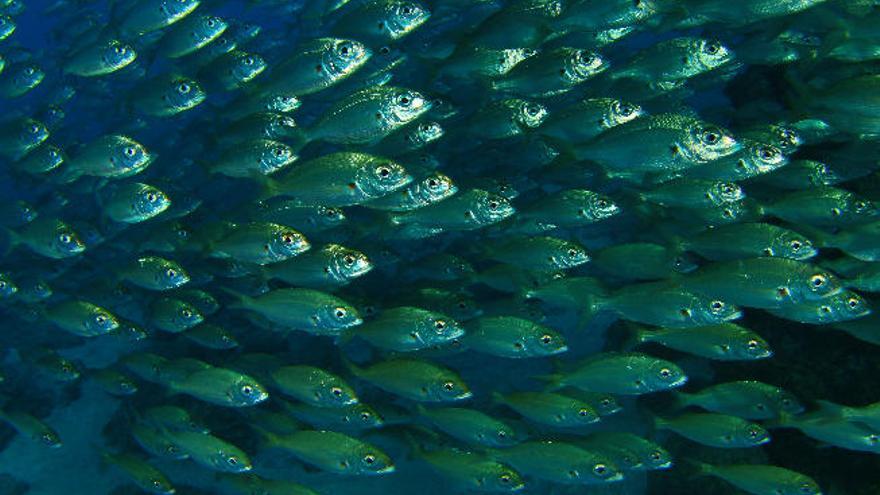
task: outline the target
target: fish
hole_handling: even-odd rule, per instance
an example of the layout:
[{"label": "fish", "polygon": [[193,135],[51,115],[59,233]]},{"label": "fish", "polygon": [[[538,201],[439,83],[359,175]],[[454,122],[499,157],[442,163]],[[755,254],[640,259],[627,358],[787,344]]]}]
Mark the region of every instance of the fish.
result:
[{"label": "fish", "polygon": [[134,182],[109,186],[100,192],[103,210],[107,217],[116,222],[132,224],[142,222],[153,218],[169,209],[172,205],[172,200],[161,190],[151,185]]},{"label": "fish", "polygon": [[801,401],[791,393],[779,387],[754,380],[740,380],[742,381],[725,382],[712,385],[694,393],[687,393],[678,391],[675,395],[681,407],[696,406],[717,413],[731,415],[750,420],[765,420],[779,417],[783,414],[797,415],[803,412],[805,408]]},{"label": "fish", "polygon": [[267,182],[266,198],[282,196],[295,198],[302,205],[338,207],[355,205],[385,196],[409,184],[414,179],[401,164],[378,156],[355,152],[341,152],[331,154],[300,164],[275,182]]},{"label": "fish", "polygon": [[134,455],[126,453],[116,453],[106,452],[102,454],[102,460],[108,464],[116,466],[126,474],[135,484],[139,488],[149,493],[158,494],[172,494],[176,493],[176,489],[163,473],[146,461]]},{"label": "fish", "polygon": [[116,316],[103,308],[84,300],[69,300],[48,307],[45,311],[46,319],[61,329],[72,334],[84,337],[95,337],[105,335],[114,331],[119,328],[119,321]]},{"label": "fish", "polygon": [[735,304],[750,307],[771,309],[807,301],[815,301],[838,294],[842,289],[838,277],[830,272],[805,262],[775,257],[760,257],[754,258],[723,262],[707,265],[683,278],[682,284],[685,288],[722,297]]},{"label": "fish", "polygon": [[313,94],[336,85],[347,79],[360,70],[373,56],[373,51],[361,41],[341,38],[317,38],[300,43],[290,57],[282,61],[277,66],[269,67],[268,81],[262,81],[258,91],[263,95],[280,93],[301,96]]},{"label": "fish", "polygon": [[552,390],[568,386],[591,392],[602,392],[620,395],[637,395],[674,389],[683,386],[687,381],[687,376],[681,368],[674,363],[645,354],[633,353],[618,353],[611,352],[596,355],[585,360],[569,372],[562,371],[553,375],[538,377],[550,383]]},{"label": "fish", "polygon": [[39,419],[26,412],[18,410],[0,410],[0,420],[13,428],[20,434],[43,447],[51,449],[57,449],[62,447],[63,443],[57,432],[51,427]]},{"label": "fish", "polygon": [[239,448],[228,442],[211,434],[187,431],[172,431],[161,433],[166,437],[165,441],[176,448],[181,454],[185,455],[196,463],[214,471],[238,473],[247,472],[253,470],[253,465],[247,454]]},{"label": "fish", "polygon": [[251,311],[271,322],[286,329],[296,329],[320,335],[337,335],[347,328],[359,325],[364,321],[354,306],[335,296],[311,289],[295,288],[274,290],[254,298],[238,294],[237,301],[228,306],[231,309],[239,309]]},{"label": "fish", "polygon": [[491,355],[510,358],[528,358],[554,356],[568,351],[568,346],[564,337],[558,332],[546,326],[522,318],[506,316],[484,316],[467,323],[463,341],[470,349]]},{"label": "fish", "polygon": [[725,480],[737,487],[755,495],[762,495],[771,493],[817,495],[822,493],[818,484],[806,475],[784,468],[768,465],[735,465],[713,466],[706,464],[699,464],[700,472],[705,475],[717,477]]},{"label": "fish", "polygon": [[508,449],[491,451],[490,456],[501,462],[508,464],[524,475],[547,481],[564,484],[593,485],[618,482],[624,480],[624,475],[617,466],[613,464],[610,458],[596,452],[588,451],[567,443],[550,441],[530,441],[513,446]]},{"label": "fish", "polygon": [[494,393],[493,398],[496,402],[507,406],[531,421],[541,424],[559,427],[581,427],[598,422],[600,417],[597,411],[589,404],[581,401],[576,398],[557,393],[547,392],[516,392],[506,395]]},{"label": "fish", "polygon": [[396,468],[390,457],[378,448],[370,444],[338,432],[318,430],[305,430],[282,436],[264,433],[269,446],[290,452],[301,460],[322,470],[341,475],[352,476],[375,476],[393,473]]},{"label": "fish", "polygon": [[455,320],[444,314],[414,307],[402,306],[394,308],[384,309],[378,317],[352,329],[346,337],[362,339],[379,348],[399,352],[410,352],[429,348],[445,344],[460,338],[465,335],[465,329]]},{"label": "fish", "polygon": [[461,441],[477,446],[501,448],[513,445],[518,442],[518,435],[513,428],[501,420],[496,419],[478,410],[465,408],[453,407],[426,408],[421,404],[417,404],[416,410],[420,418],[441,431]]},{"label": "fish", "polygon": [[349,368],[354,376],[390,393],[419,402],[454,402],[468,399],[474,396],[467,385],[454,371],[424,360],[404,358],[399,358],[375,363],[364,369],[348,362]]},{"label": "fish", "polygon": [[700,444],[720,448],[744,448],[755,447],[770,442],[770,436],[767,430],[760,425],[734,416],[712,413],[686,413],[679,416],[668,418],[655,418],[655,428],[662,430],[669,430]]},{"label": "fish", "polygon": [[71,55],[62,70],[66,73],[86,77],[104,76],[118,71],[132,64],[137,59],[137,53],[132,46],[115,39],[104,40],[81,49]]},{"label": "fish", "polygon": [[521,491],[526,485],[520,474],[507,465],[495,461],[478,453],[456,449],[439,449],[428,451],[422,451],[415,455],[427,463],[435,470],[454,482],[456,486],[475,491],[500,493]]},{"label": "fish", "polygon": [[772,356],[773,352],[768,343],[756,333],[744,327],[731,323],[723,323],[717,325],[683,329],[658,329],[654,330],[641,328],[635,330],[634,341],[639,344],[648,343],[655,343],[678,350],[710,359],[729,361],[766,359]]},{"label": "fish", "polygon": [[212,257],[231,258],[241,262],[259,265],[268,265],[284,261],[295,257],[311,249],[311,245],[303,234],[288,226],[265,222],[255,222],[251,223],[227,225],[224,233],[217,240],[207,242],[206,248]]},{"label": "fish", "polygon": [[283,393],[305,403],[320,407],[330,408],[351,406],[359,402],[356,393],[342,378],[322,369],[311,366],[301,365],[283,366],[271,372],[271,376],[274,383]]}]

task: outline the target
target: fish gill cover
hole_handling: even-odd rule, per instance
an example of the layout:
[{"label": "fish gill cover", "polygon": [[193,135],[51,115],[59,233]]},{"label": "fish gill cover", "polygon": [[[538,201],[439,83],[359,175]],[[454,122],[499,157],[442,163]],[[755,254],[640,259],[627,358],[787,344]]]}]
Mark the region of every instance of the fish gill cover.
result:
[{"label": "fish gill cover", "polygon": [[106,2],[1,0],[0,5],[0,341],[0,494],[459,494],[463,493],[865,495],[880,491],[880,322],[876,308],[880,260],[880,2],[873,0],[113,0]]}]

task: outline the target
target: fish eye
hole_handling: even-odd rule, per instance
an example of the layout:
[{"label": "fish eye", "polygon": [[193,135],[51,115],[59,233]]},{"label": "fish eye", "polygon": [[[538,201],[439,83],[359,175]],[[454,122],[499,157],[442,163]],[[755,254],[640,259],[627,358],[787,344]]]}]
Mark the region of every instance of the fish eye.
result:
[{"label": "fish eye", "polygon": [[847,300],[847,305],[852,309],[856,309],[859,305],[860,302],[858,298],[852,297]]},{"label": "fish eye", "polygon": [[390,48],[387,46],[382,46],[379,51],[381,54],[385,55],[389,53],[390,53]]},{"label": "fish eye", "polygon": [[137,152],[136,148],[132,147],[126,147],[124,150],[124,154],[129,157],[131,157],[135,156]]},{"label": "fish eye", "polygon": [[192,317],[193,315],[192,311],[186,308],[184,308],[180,310],[180,314],[183,318],[188,319]]},{"label": "fish eye", "polygon": [[710,145],[714,145],[720,141],[721,137],[720,133],[713,129],[706,129],[701,134],[701,140],[705,143]]},{"label": "fish eye", "polygon": [[715,42],[711,42],[707,44],[705,49],[708,54],[713,55],[717,54],[721,49],[721,47],[719,43]]},{"label": "fish eye", "polygon": [[172,269],[168,269],[166,272],[166,276],[169,278],[173,278],[177,277],[177,273],[176,270]]},{"label": "fish eye", "polygon": [[710,304],[710,309],[714,312],[718,312],[722,310],[725,306],[725,304],[721,301],[719,301],[715,300],[717,301],[712,301]]},{"label": "fish eye", "polygon": [[576,257],[579,253],[578,250],[574,248],[570,248],[567,252],[568,256],[574,258],[572,257]]},{"label": "fish eye", "polygon": [[294,243],[295,242],[295,238],[294,234],[290,233],[284,233],[281,237],[282,242],[285,244],[289,245]]},{"label": "fish eye", "polygon": [[107,322],[108,318],[104,315],[100,314],[95,316],[94,320],[96,324],[100,325],[104,325]]},{"label": "fish eye", "polygon": [[508,484],[510,483],[512,479],[510,475],[505,473],[505,474],[500,475],[498,479],[500,483],[504,484]]},{"label": "fish eye", "polygon": [[249,56],[243,59],[243,64],[247,66],[253,65],[255,62],[254,58]]},{"label": "fish eye", "polygon": [[343,258],[343,262],[348,266],[349,266],[353,265],[356,261],[356,257],[354,255],[350,254],[346,254]]},{"label": "fish eye", "polygon": [[868,205],[865,201],[859,200],[854,203],[855,210],[857,211],[857,212],[865,209],[869,206]]},{"label": "fish eye", "polygon": [[596,62],[596,56],[589,52],[581,51],[578,55],[578,59],[582,64],[587,65],[591,65]]},{"label": "fish eye", "polygon": [[391,174],[391,170],[388,166],[383,166],[376,169],[376,173],[382,178],[388,178]]},{"label": "fish eye", "polygon": [[618,113],[623,116],[627,116],[632,115],[635,111],[635,107],[632,105],[627,103],[623,103],[618,106]]},{"label": "fish eye", "polygon": [[496,201],[493,200],[488,203],[488,205],[489,209],[494,210],[495,210],[499,207],[499,203]]},{"label": "fish eye", "polygon": [[191,88],[189,84],[185,83],[180,83],[177,89],[180,94],[186,94],[190,92]]},{"label": "fish eye", "polygon": [[376,458],[373,454],[368,454],[363,457],[363,462],[368,465],[372,465],[376,462]]},{"label": "fish eye", "polygon": [[798,240],[792,240],[790,244],[791,249],[796,252],[797,251],[802,247],[802,242]]},{"label": "fish eye", "polygon": [[29,131],[33,134],[37,134],[40,132],[41,128],[39,125],[35,124],[29,127]]},{"label": "fish eye", "polygon": [[346,309],[342,307],[339,307],[335,308],[335,316],[340,319],[345,317],[348,313]]},{"label": "fish eye", "polygon": [[370,412],[364,411],[365,412],[361,412],[360,417],[363,421],[368,421],[370,420],[372,416]]},{"label": "fish eye", "polygon": [[413,13],[414,9],[410,6],[407,5],[402,8],[401,11],[404,15],[409,15]]},{"label": "fish eye", "polygon": [[450,391],[454,390],[455,386],[455,385],[453,382],[449,381],[445,382],[444,382],[442,386],[443,386],[444,390],[449,391]]},{"label": "fish eye", "polygon": [[330,390],[333,395],[337,397],[341,397],[343,394],[343,390],[339,387],[331,387],[331,389]]},{"label": "fish eye", "polygon": [[58,236],[58,240],[63,244],[67,244],[71,243],[73,239],[71,235],[67,233],[62,233]]},{"label": "fish eye", "polygon": [[753,350],[758,348],[759,344],[759,342],[753,339],[753,340],[748,341],[747,346],[750,350]]},{"label": "fish eye", "polygon": [[214,18],[208,18],[206,21],[206,25],[209,27],[213,28],[216,24],[216,22]]},{"label": "fish eye", "polygon": [[249,396],[254,393],[254,388],[249,385],[245,385],[241,387],[241,393],[246,396]]},{"label": "fish eye", "polygon": [[434,189],[438,188],[440,186],[440,182],[435,178],[430,178],[427,183],[429,187],[429,188]]},{"label": "fish eye", "polygon": [[545,334],[541,336],[540,340],[544,345],[549,344],[551,343],[553,339],[551,335],[547,334]]},{"label": "fish eye", "polygon": [[772,148],[763,146],[759,150],[759,156],[764,160],[768,161],[775,158],[777,154],[776,150]]},{"label": "fish eye", "polygon": [[673,373],[672,372],[669,368],[664,368],[659,371],[659,376],[663,378],[667,378],[671,377]]},{"label": "fish eye", "polygon": [[236,466],[239,462],[238,458],[234,456],[231,456],[226,459],[226,461],[227,463],[232,466]]},{"label": "fish eye", "polygon": [[27,75],[32,75],[35,73],[36,69],[33,67],[26,67],[23,72]]},{"label": "fish eye", "polygon": [[578,415],[582,417],[586,417],[589,416],[590,411],[587,409],[583,408],[578,411]]},{"label": "fish eye", "polygon": [[532,104],[528,104],[524,106],[524,109],[527,115],[533,117],[539,114],[541,110],[541,107],[537,105]]},{"label": "fish eye", "polygon": [[277,147],[273,149],[273,155],[279,158],[286,156],[288,153],[286,149],[281,147]]},{"label": "fish eye", "polygon": [[447,323],[443,320],[436,320],[434,325],[436,330],[443,330],[447,327]]},{"label": "fish eye", "polygon": [[114,52],[118,55],[122,55],[122,54],[126,53],[127,50],[123,47],[119,46],[115,46],[114,48]]},{"label": "fish eye", "polygon": [[826,285],[827,281],[826,277],[820,274],[815,274],[810,279],[810,283],[813,288],[820,288]]},{"label": "fish eye", "polygon": [[650,454],[651,459],[655,461],[658,461],[662,459],[662,453],[659,451],[652,451]]},{"label": "fish eye", "polygon": [[411,102],[411,98],[409,96],[405,95],[399,95],[397,99],[397,103],[402,106],[409,106]]}]

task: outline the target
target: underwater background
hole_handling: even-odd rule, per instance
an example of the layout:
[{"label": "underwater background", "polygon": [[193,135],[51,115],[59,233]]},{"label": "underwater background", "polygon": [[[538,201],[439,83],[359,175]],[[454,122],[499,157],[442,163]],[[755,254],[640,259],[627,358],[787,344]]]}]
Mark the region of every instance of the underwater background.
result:
[{"label": "underwater background", "polygon": [[880,291],[880,152],[880,3],[876,0],[0,0],[0,494],[476,494],[649,494],[864,495],[880,493],[880,322],[874,293]]}]

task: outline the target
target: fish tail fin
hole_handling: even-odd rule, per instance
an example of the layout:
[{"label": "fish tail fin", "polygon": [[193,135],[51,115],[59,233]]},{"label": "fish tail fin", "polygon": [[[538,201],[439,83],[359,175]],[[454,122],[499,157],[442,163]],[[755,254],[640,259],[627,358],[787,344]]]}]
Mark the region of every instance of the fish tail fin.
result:
[{"label": "fish tail fin", "polygon": [[651,341],[651,331],[629,322],[624,322],[623,327],[627,333],[623,343],[622,350],[624,352],[628,352],[638,347],[642,344]]},{"label": "fish tail fin", "polygon": [[794,230],[799,233],[807,237],[815,248],[837,248],[840,244],[836,235],[814,227],[799,224]]},{"label": "fish tail fin", "polygon": [[281,437],[265,428],[258,425],[252,424],[251,426],[257,433],[260,437],[263,444],[268,447],[273,447],[281,444]]},{"label": "fish tail fin", "polygon": [[259,181],[262,185],[262,190],[256,201],[266,201],[282,194],[282,187],[278,180],[272,178],[267,176],[260,176]]},{"label": "fish tail fin", "polygon": [[250,305],[253,300],[253,298],[227,287],[218,287],[219,290],[233,298],[233,302],[226,306],[230,309],[248,309]]},{"label": "fish tail fin", "polygon": [[356,332],[355,327],[350,327],[345,329],[337,336],[335,340],[335,344],[340,347],[348,344],[352,340],[356,337]]},{"label": "fish tail fin", "polygon": [[292,130],[291,135],[284,137],[285,144],[288,144],[297,154],[310,143],[312,139],[310,131],[306,128],[301,127],[297,127]]},{"label": "fish tail fin", "polygon": [[604,310],[608,309],[609,304],[606,298],[601,297],[597,295],[589,295],[586,299],[584,306],[578,311],[578,320],[575,328],[580,332],[585,331],[598,313]]},{"label": "fish tail fin", "polygon": [[770,419],[762,423],[764,427],[768,429],[777,428],[793,428],[797,426],[794,423],[794,417],[789,413],[783,412],[781,411],[777,418]]},{"label": "fish tail fin", "polygon": [[356,377],[362,377],[364,373],[363,369],[355,364],[343,355],[341,359],[343,366]]},{"label": "fish tail fin", "polygon": [[546,384],[545,391],[555,391],[560,389],[564,387],[563,380],[563,373],[553,373],[545,375],[536,375],[531,378],[544,382]]},{"label": "fish tail fin", "polygon": [[683,459],[684,463],[692,468],[694,472],[690,475],[694,478],[708,476],[713,476],[715,471],[714,466],[691,458]]},{"label": "fish tail fin", "polygon": [[845,410],[845,406],[840,405],[829,401],[823,400],[815,400],[819,408],[818,412],[830,416],[839,417],[844,415]]},{"label": "fish tail fin", "polygon": [[665,430],[669,428],[669,423],[667,419],[660,416],[652,416],[651,420],[652,424],[651,425],[655,431]]},{"label": "fish tail fin", "polygon": [[12,252],[21,242],[20,236],[13,230],[5,228],[0,228],[0,256],[5,256]]},{"label": "fish tail fin", "polygon": [[693,394],[689,394],[684,392],[673,391],[673,397],[674,401],[672,405],[672,408],[677,410],[686,408],[693,405]]}]

